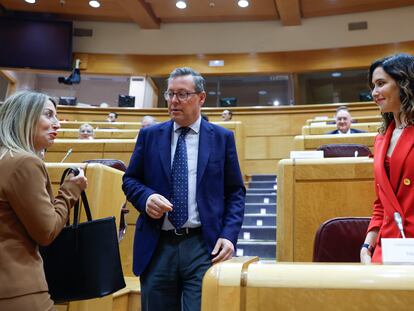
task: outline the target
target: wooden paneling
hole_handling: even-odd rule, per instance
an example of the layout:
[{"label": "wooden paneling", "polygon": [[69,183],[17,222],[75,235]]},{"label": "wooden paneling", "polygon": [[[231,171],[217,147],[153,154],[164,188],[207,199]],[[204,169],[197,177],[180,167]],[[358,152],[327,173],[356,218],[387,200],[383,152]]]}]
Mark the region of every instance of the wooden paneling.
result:
[{"label": "wooden paneling", "polygon": [[248,266],[254,262],[258,261],[259,257],[234,257],[227,261],[219,263],[210,267],[203,278],[202,289],[202,305],[201,307],[203,311],[233,311],[244,310],[244,291],[240,284],[245,284],[244,274],[247,270]]},{"label": "wooden paneling", "polygon": [[[121,129],[94,129],[94,138],[97,139],[135,139],[140,131],[136,129],[129,130],[129,129],[125,130]],[[79,129],[59,129],[58,132],[58,139],[77,139],[79,135]]]},{"label": "wooden paneling", "polygon": [[279,162],[278,173],[278,206],[277,229],[277,261],[312,261],[313,243],[316,231],[323,222],[333,217],[362,216],[370,216],[375,195],[373,179],[373,160],[368,158],[329,158],[325,159],[303,160],[283,160]]},{"label": "wooden paneling", "polygon": [[[87,62],[87,67],[84,72],[90,74],[140,75],[159,76],[167,76],[175,67],[182,67],[190,65],[201,73],[214,75],[221,74],[281,73],[294,73],[331,70],[358,69],[367,69],[373,60],[398,52],[414,53],[414,41],[395,44],[386,44],[354,47],[300,51],[257,53],[231,54],[182,55],[127,55],[74,53],[74,59],[79,58],[83,62]],[[221,59],[225,61],[226,67],[209,67],[206,59]]]},{"label": "wooden paneling", "polygon": [[405,6],[414,5],[414,1],[410,0],[394,0],[390,1],[384,0],[380,1],[376,0],[363,0],[365,1],[357,0],[334,1],[318,0],[301,0],[301,9],[303,16],[307,18],[312,17],[327,16],[331,15],[346,14],[361,12],[374,11],[395,8]]},{"label": "wooden paneling", "polygon": [[161,20],[155,15],[150,4],[147,3],[147,1],[125,0],[117,0],[117,2],[127,15],[143,29],[159,29]]},{"label": "wooden paneling", "polygon": [[34,5],[26,3],[22,1],[2,0],[2,5],[9,10],[25,11],[41,13],[58,14],[58,16],[78,20],[121,21],[134,21],[143,29],[159,28],[159,23],[207,22],[250,21],[277,20],[280,16],[283,25],[299,25],[301,15],[308,17],[324,16],[381,10],[400,7],[414,4],[413,0],[338,0],[334,1],[318,0],[272,0],[250,1],[249,6],[245,8],[238,7],[236,1],[189,1],[186,10],[180,10],[175,7],[175,1],[155,0],[101,0],[101,7],[97,9],[90,7],[87,1],[77,0],[65,1],[43,0],[38,2]]},{"label": "wooden paneling", "polygon": [[306,311],[311,310],[338,310],[342,311],[373,310],[411,310],[414,302],[414,267],[410,266],[339,264],[314,264],[272,263],[250,262],[242,269],[229,261],[210,268],[203,281],[202,306],[202,311],[252,311],[275,310],[281,311],[288,310]]},{"label": "wooden paneling", "polygon": [[278,11],[279,12],[282,25],[287,26],[294,26],[301,25],[301,18],[300,1],[298,0],[274,0]]},{"label": "wooden paneling", "polygon": [[[414,300],[413,274],[414,270],[413,266],[367,265],[336,264],[260,264],[252,263],[248,268],[246,277],[247,283],[244,293],[245,293],[246,308],[241,310],[251,311],[268,310],[294,310],[298,311],[321,310],[355,311],[360,310],[410,310]],[[230,305],[231,300],[227,300]]]}]

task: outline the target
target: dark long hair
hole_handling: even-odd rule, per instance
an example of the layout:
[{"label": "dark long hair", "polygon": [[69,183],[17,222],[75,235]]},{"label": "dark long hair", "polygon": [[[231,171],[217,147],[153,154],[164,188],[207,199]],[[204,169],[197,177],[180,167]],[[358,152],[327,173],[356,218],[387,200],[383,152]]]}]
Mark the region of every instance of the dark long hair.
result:
[{"label": "dark long hair", "polygon": [[[405,119],[400,121],[403,121],[408,125],[414,125],[414,56],[407,54],[396,54],[375,61],[371,65],[369,69],[368,82],[372,90],[373,88],[372,79],[373,73],[376,68],[380,67],[390,76],[394,79],[399,87],[401,105],[399,118],[402,114]],[[382,113],[382,124],[379,130],[380,133],[384,133],[390,124],[394,120],[394,116],[392,112]]]}]

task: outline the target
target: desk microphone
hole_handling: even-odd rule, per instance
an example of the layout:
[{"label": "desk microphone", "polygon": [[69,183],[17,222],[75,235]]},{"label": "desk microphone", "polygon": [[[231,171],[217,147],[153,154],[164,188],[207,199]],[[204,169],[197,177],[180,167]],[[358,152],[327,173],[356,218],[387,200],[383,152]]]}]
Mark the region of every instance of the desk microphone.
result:
[{"label": "desk microphone", "polygon": [[401,234],[404,239],[406,238],[404,232],[403,228],[401,215],[397,212],[395,212],[394,215],[394,219]]},{"label": "desk microphone", "polygon": [[72,148],[69,148],[63,159],[62,159],[60,163],[63,163],[71,154],[73,150]]}]

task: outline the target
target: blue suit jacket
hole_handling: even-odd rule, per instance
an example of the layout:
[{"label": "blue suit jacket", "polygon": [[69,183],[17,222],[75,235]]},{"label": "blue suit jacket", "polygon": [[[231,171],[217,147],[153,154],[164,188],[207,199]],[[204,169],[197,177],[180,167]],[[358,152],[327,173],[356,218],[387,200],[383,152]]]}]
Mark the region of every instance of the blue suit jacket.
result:
[{"label": "blue suit jacket", "polygon": [[[202,228],[202,233],[207,246],[211,253],[218,238],[226,238],[236,245],[244,214],[245,192],[244,184],[241,174],[237,156],[233,133],[226,129],[202,120],[200,126],[197,171],[196,199]],[[136,226],[134,245],[133,270],[136,275],[140,275],[145,269],[149,263],[158,241],[162,224],[165,216],[157,220],[148,216],[145,211],[146,201],[151,194],[158,193],[170,200],[171,194],[171,139],[173,127],[173,121],[168,121],[141,130],[127,170],[123,178],[123,189],[128,199],[140,213]]]},{"label": "blue suit jacket", "polygon": [[[350,131],[351,135],[353,133],[365,133],[367,132],[362,130],[356,129],[351,128]],[[328,134],[339,134],[339,130],[338,129],[327,133]]]}]

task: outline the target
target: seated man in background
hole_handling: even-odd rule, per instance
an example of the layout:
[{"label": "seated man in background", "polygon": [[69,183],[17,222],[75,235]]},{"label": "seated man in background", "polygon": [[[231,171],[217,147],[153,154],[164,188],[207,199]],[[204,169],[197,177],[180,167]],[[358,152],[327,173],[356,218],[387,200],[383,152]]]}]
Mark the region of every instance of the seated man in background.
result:
[{"label": "seated man in background", "polygon": [[82,124],[79,129],[79,139],[94,139],[94,130],[92,126],[90,124],[86,123],[84,124]]},{"label": "seated man in background", "polygon": [[230,121],[232,118],[232,113],[231,111],[226,109],[226,110],[223,111],[221,116],[223,121]]},{"label": "seated man in background", "polygon": [[326,134],[344,134],[361,133],[365,133],[365,131],[360,130],[351,128],[351,124],[352,118],[346,106],[339,106],[336,111],[335,118],[337,129]]},{"label": "seated man in background", "polygon": [[108,122],[116,122],[116,120],[118,116],[119,115],[115,112],[110,112],[108,115],[107,119],[105,120]]},{"label": "seated man in background", "polygon": [[155,118],[151,116],[147,115],[143,117],[141,123],[141,128],[143,128],[151,126],[157,123]]}]

